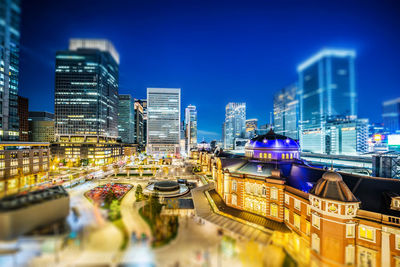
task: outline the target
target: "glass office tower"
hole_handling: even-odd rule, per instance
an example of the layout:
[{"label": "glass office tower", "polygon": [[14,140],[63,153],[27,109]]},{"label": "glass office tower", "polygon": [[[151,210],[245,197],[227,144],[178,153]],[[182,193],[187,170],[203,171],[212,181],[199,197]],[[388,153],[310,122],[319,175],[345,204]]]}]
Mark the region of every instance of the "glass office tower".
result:
[{"label": "glass office tower", "polygon": [[394,99],[383,102],[383,112],[382,114],[384,126],[390,133],[393,133],[400,132],[400,98],[395,98],[397,99]]},{"label": "glass office tower", "polygon": [[274,132],[291,138],[297,140],[299,139],[299,131],[298,127],[299,113],[299,107],[297,95],[297,84],[292,84],[277,92],[274,96],[273,108],[274,118]]},{"label": "glass office tower", "polygon": [[246,103],[228,103],[226,106],[225,120],[224,129],[224,149],[234,149],[234,142],[236,138],[242,138],[245,136],[246,122]]},{"label": "glass office tower", "polygon": [[19,136],[18,100],[18,86],[19,64],[20,21],[20,0],[2,0],[0,3],[0,140],[18,140]]},{"label": "glass office tower", "polygon": [[181,106],[180,104],[181,100],[180,96],[181,90],[180,88],[147,88],[147,152],[151,154],[157,154],[161,156],[168,155],[178,155],[180,151],[180,110]]},{"label": "glass office tower", "polygon": [[245,121],[246,127],[246,133],[245,138],[250,139],[254,137],[255,137],[258,126],[258,119],[248,119]]},{"label": "glass office tower", "polygon": [[134,109],[135,115],[134,113],[134,118],[135,124],[134,122],[135,127],[134,132],[134,143],[138,144],[141,148],[145,145],[144,137],[145,139],[144,130],[144,109],[142,105],[142,101],[137,99],[135,99],[134,105]]},{"label": "glass office tower", "polygon": [[196,148],[197,146],[197,111],[196,106],[190,105],[185,109],[185,133],[186,139],[185,143],[188,156],[191,148]]},{"label": "glass office tower", "polygon": [[134,104],[132,96],[128,94],[121,94],[119,96],[118,119],[118,128],[119,136],[123,143],[134,143],[135,139],[134,137],[135,129],[135,117]]},{"label": "glass office tower", "polygon": [[303,151],[309,151],[319,153],[326,153],[326,138],[325,125],[327,120],[331,120],[335,118],[356,118],[356,112],[355,68],[354,66],[355,52],[351,50],[344,50],[324,49],[301,64],[297,68],[299,79],[298,83],[299,89],[300,119],[300,146]]},{"label": "glass office tower", "polygon": [[90,135],[116,137],[118,136],[118,88],[119,56],[111,43],[107,40],[89,39],[71,39],[69,50],[57,52],[56,57],[55,94],[55,114],[56,136],[67,135]]}]

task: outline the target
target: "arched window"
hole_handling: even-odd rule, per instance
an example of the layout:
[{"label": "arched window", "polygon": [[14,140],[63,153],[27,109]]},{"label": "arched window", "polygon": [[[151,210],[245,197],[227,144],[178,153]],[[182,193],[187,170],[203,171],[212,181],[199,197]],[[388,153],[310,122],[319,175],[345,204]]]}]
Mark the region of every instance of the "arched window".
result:
[{"label": "arched window", "polygon": [[278,217],[278,205],[274,203],[271,203],[270,206],[270,216],[274,217]]},{"label": "arched window", "polygon": [[262,196],[266,196],[266,188],[264,185],[262,188]]},{"label": "arched window", "polygon": [[236,192],[237,188],[237,184],[236,180],[233,180],[232,183],[232,191]]},{"label": "arched window", "polygon": [[237,195],[233,193],[232,196],[232,205],[238,206],[237,205]]}]

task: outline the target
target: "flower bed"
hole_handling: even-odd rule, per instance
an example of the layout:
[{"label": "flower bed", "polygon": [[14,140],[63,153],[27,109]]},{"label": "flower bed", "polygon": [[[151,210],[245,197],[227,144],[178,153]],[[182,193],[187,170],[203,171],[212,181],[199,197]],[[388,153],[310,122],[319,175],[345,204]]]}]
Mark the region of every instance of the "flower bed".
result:
[{"label": "flower bed", "polygon": [[108,208],[112,201],[115,200],[121,200],[122,198],[133,186],[129,184],[111,183],[103,185],[99,186],[98,186],[92,189],[85,193],[85,196],[91,200],[92,201],[99,204],[100,207]]}]

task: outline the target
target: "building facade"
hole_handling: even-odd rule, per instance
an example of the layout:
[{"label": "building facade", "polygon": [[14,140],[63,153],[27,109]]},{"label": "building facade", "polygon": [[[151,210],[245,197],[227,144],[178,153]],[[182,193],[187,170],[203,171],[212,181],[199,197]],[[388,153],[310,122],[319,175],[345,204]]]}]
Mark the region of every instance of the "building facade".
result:
[{"label": "building facade", "polygon": [[326,141],[325,125],[327,120],[332,120],[337,116],[341,117],[356,118],[356,107],[355,70],[354,64],[355,58],[355,52],[351,50],[342,50],[324,49],[301,64],[297,68],[299,80],[298,81],[300,117],[300,143],[303,150],[319,153],[325,153]]},{"label": "building facade", "polygon": [[145,129],[144,125],[145,121],[144,120],[144,109],[141,101],[139,100],[135,100],[134,105],[134,133],[134,143],[139,145],[138,146],[142,148],[145,146]]},{"label": "building facade", "polygon": [[49,166],[49,155],[50,157],[49,143],[27,142],[18,142],[4,141],[0,143],[0,197],[21,192],[35,188],[42,183],[47,182]]},{"label": "building facade", "polygon": [[123,143],[135,143],[135,117],[134,100],[131,95],[127,94],[119,94],[118,121],[118,128],[119,136]]},{"label": "building facade", "polygon": [[50,143],[55,141],[55,130],[54,115],[53,113],[37,111],[29,112],[29,141],[36,142],[48,142]]},{"label": "building facade", "polygon": [[[227,153],[216,155],[201,151],[198,161],[205,173],[213,176],[215,191],[226,207],[223,212],[227,212],[231,219],[241,221],[251,220],[251,224],[261,228],[271,234],[271,243],[280,247],[301,266],[398,266],[400,262],[400,194],[400,179],[387,179],[329,171],[304,164],[299,158],[299,145],[292,139],[270,132],[266,135],[258,137],[249,141],[245,157],[233,157]],[[211,189],[209,195],[214,195]]]},{"label": "building facade", "polygon": [[276,133],[284,135],[297,140],[299,139],[299,130],[298,126],[299,116],[299,103],[297,95],[297,84],[293,84],[284,88],[279,91],[274,95],[273,106],[274,111],[273,112],[274,130]]},{"label": "building facade", "polygon": [[251,138],[255,137],[257,129],[258,129],[258,119],[248,119],[245,121],[246,125],[246,138]]},{"label": "building facade", "polygon": [[180,151],[180,124],[181,118],[180,114],[181,102],[181,88],[147,88],[147,150],[149,154],[170,155],[179,155]]},{"label": "building facade", "polygon": [[400,98],[395,98],[397,99],[394,99],[383,102],[382,107],[383,105],[383,112],[382,114],[384,127],[390,132],[388,133],[393,133],[400,132]]},{"label": "building facade", "polygon": [[185,109],[185,120],[184,124],[185,138],[186,153],[189,155],[190,154],[190,150],[197,147],[197,111],[196,106],[190,105]]},{"label": "building facade", "polygon": [[18,101],[18,86],[19,64],[19,53],[20,31],[20,15],[21,13],[19,0],[5,0],[0,2],[0,19],[2,22],[0,26],[0,80],[0,140],[18,140],[19,136]]},{"label": "building facade", "polygon": [[29,114],[29,105],[28,98],[22,97],[23,96],[18,96],[18,109],[19,129],[19,141],[29,141],[29,126],[28,122]]},{"label": "building facade", "polygon": [[55,88],[55,114],[56,136],[79,135],[88,135],[118,137],[118,87],[119,57],[112,44],[108,40],[86,39],[71,39],[69,49],[65,51],[58,51],[56,55]]},{"label": "building facade", "polygon": [[223,133],[224,139],[224,149],[234,149],[234,144],[235,138],[243,138],[245,134],[246,126],[246,103],[228,103],[226,106],[225,111],[224,134]]}]

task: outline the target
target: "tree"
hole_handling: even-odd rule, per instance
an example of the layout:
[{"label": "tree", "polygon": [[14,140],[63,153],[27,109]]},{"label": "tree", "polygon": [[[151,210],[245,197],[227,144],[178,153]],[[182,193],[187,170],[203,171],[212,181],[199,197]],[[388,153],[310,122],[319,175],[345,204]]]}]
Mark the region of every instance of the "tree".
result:
[{"label": "tree", "polygon": [[141,201],[143,198],[143,190],[141,185],[139,184],[136,188],[135,194],[136,200],[137,201]]},{"label": "tree", "polygon": [[120,205],[118,200],[112,200],[111,204],[110,205],[109,215],[108,215],[110,220],[112,221],[116,220],[120,218]]}]

